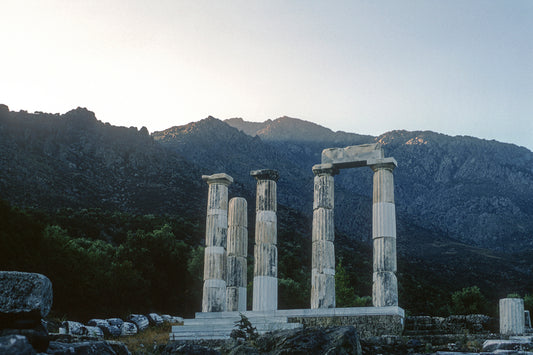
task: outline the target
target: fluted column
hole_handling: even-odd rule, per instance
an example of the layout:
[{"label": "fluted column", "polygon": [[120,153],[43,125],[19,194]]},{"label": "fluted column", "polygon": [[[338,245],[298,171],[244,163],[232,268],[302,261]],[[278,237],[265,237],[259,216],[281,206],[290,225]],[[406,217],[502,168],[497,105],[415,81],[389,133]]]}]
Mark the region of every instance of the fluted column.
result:
[{"label": "fluted column", "polygon": [[524,301],[520,298],[505,298],[499,300],[500,329],[500,333],[504,335],[521,335],[525,333]]},{"label": "fluted column", "polygon": [[335,270],[334,233],[334,175],[338,173],[338,170],[334,168],[332,164],[324,164],[313,166],[314,180],[314,193],[313,214],[312,237],[312,253],[311,308],[335,308]]},{"label": "fluted column", "polygon": [[238,311],[242,312],[246,311],[246,307],[247,293],[246,289],[247,283],[247,253],[248,243],[247,200],[241,197],[234,197],[229,202],[227,242],[227,270],[226,311]]},{"label": "fluted column", "polygon": [[209,175],[205,175],[201,178],[208,183],[209,187],[206,226],[206,238],[204,260],[204,278],[202,308],[202,312],[220,312],[226,310],[226,243],[228,223],[228,187],[233,181],[232,177],[224,173]]},{"label": "fluted column", "polygon": [[370,166],[374,172],[373,183],[373,214],[372,225],[373,247],[373,287],[372,296],[374,307],[394,306],[398,306],[398,291],[396,273],[397,269],[396,254],[396,222],[394,196],[394,192],[393,169],[397,166],[396,161],[392,158],[385,158]]},{"label": "fluted column", "polygon": [[275,170],[263,169],[265,170],[256,170],[249,173],[257,180],[256,201],[256,215],[254,256],[255,260],[254,267],[253,294],[253,311],[276,310],[278,305],[277,255],[277,207],[276,184],[280,174]]}]

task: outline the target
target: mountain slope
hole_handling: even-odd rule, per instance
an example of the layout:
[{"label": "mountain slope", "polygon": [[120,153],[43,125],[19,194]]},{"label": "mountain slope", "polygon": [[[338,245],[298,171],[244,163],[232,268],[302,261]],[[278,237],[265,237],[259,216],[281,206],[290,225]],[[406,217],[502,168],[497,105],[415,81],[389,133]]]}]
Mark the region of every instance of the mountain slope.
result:
[{"label": "mountain slope", "polygon": [[114,127],[97,120],[94,113],[80,107],[63,115],[41,114],[30,114],[26,112],[11,112],[4,107],[0,112],[0,172],[0,196],[16,205],[51,210],[64,207],[93,207],[139,213],[187,212],[187,208],[174,202],[193,198],[200,206],[201,195],[186,197],[187,191],[202,189],[201,181],[195,167],[178,155],[163,148],[152,139],[145,128],[138,130],[134,128]]}]

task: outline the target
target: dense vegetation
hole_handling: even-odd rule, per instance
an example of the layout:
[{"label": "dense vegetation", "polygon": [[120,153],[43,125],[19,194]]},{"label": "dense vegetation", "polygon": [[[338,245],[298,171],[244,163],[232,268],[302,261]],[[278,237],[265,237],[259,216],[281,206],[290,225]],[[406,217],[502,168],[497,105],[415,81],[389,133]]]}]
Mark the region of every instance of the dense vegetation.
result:
[{"label": "dense vegetation", "polygon": [[[0,269],[43,273],[51,279],[54,289],[53,315],[84,320],[96,317],[122,316],[132,312],[148,312],[152,311],[188,316],[201,309],[203,257],[202,241],[204,232],[200,226],[177,216],[133,215],[96,209],[60,210],[53,214],[15,208],[0,199]],[[405,267],[399,271],[401,306],[412,314],[495,313],[495,299],[488,300],[478,286],[457,289],[445,284],[431,285],[427,274],[404,261]],[[307,308],[310,294],[310,246],[305,237],[308,231],[296,212],[281,208],[280,217],[291,222],[292,228],[279,228],[279,308]],[[339,247],[337,255],[337,305],[341,307],[371,305],[371,249],[367,244],[352,244],[348,247]],[[249,296],[251,296],[253,258],[249,256]],[[526,307],[533,307],[533,296],[526,296]],[[340,241],[347,237],[340,235]]]}]

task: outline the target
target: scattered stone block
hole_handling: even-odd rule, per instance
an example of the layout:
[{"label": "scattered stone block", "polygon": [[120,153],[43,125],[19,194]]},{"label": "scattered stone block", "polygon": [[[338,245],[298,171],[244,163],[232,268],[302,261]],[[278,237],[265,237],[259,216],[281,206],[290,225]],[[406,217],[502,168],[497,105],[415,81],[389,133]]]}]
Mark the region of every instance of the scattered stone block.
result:
[{"label": "scattered stone block", "polygon": [[121,329],[121,336],[129,336],[134,335],[138,333],[138,329],[135,323],[129,322],[123,322]]},{"label": "scattered stone block", "polygon": [[154,326],[158,326],[162,324],[163,324],[164,321],[162,317],[156,313],[149,313],[147,317],[149,321],[149,324]]},{"label": "scattered stone block", "polygon": [[0,323],[4,323],[2,327],[14,327],[10,325],[5,326],[5,322],[21,321],[25,319],[36,320],[40,323],[40,319],[46,317],[51,310],[53,298],[52,283],[47,277],[41,274],[12,271],[0,271]]},{"label": "scattered stone block", "polygon": [[132,314],[126,319],[130,322],[134,323],[137,327],[138,331],[143,331],[148,328],[149,324],[149,321],[147,317],[143,315],[136,314]]},{"label": "scattered stone block", "polygon": [[62,323],[62,327],[66,329],[66,334],[74,335],[85,336],[88,334],[87,328],[81,323],[73,321],[66,321]]},{"label": "scattered stone block", "polygon": [[122,328],[124,321],[120,318],[108,318],[107,321],[109,325],[119,327],[117,328]]}]

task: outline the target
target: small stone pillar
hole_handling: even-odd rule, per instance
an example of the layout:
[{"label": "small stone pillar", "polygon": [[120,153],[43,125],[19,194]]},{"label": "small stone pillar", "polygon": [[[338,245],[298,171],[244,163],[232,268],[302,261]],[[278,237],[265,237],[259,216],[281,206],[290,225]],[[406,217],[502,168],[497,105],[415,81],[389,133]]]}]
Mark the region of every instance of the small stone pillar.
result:
[{"label": "small stone pillar", "polygon": [[499,300],[500,329],[500,333],[503,335],[521,335],[525,333],[524,305],[523,299],[519,298],[505,298]]},{"label": "small stone pillar", "polygon": [[314,193],[313,214],[312,237],[312,267],[311,290],[311,309],[324,308],[335,308],[335,275],[334,228],[334,176],[339,172],[330,164],[324,164],[313,166],[314,180]]},{"label": "small stone pillar", "polygon": [[277,182],[279,175],[276,170],[263,169],[265,170],[256,170],[249,173],[257,180],[256,201],[256,215],[254,256],[255,260],[254,267],[253,294],[253,311],[262,311],[277,310],[278,302],[277,257],[277,195]]},{"label": "small stone pillar", "polygon": [[396,224],[394,194],[393,170],[397,165],[396,161],[392,158],[385,158],[379,160],[370,166],[374,172],[373,181],[373,213],[372,226],[373,248],[373,283],[372,298],[374,307],[398,306],[398,294],[397,279],[395,274],[397,270],[396,251]]},{"label": "small stone pillar", "polygon": [[232,177],[224,173],[209,175],[205,175],[201,178],[208,183],[209,187],[206,226],[206,238],[204,260],[204,278],[202,308],[202,312],[220,312],[226,310],[226,242],[228,223],[228,187],[233,181]]},{"label": "small stone pillar", "polygon": [[248,243],[247,200],[241,197],[236,197],[229,200],[227,243],[227,277],[226,300],[226,311],[237,311],[242,312],[246,311],[247,292],[246,288],[247,284],[247,253]]}]

